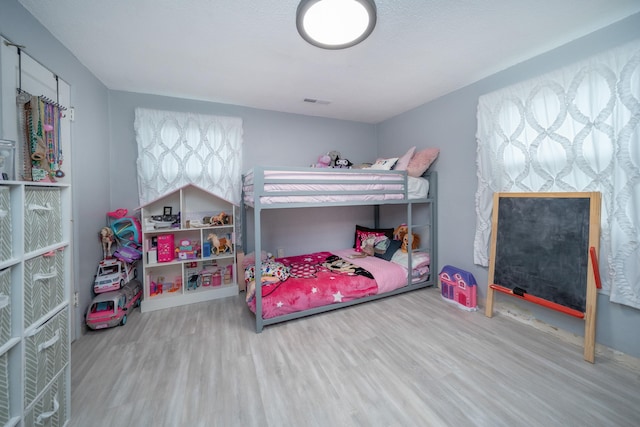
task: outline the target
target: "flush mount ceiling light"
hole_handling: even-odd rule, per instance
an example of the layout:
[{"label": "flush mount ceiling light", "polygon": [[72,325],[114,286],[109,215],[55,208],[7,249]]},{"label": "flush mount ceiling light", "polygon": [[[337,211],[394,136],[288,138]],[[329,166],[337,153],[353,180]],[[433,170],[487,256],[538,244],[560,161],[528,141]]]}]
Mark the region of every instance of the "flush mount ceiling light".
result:
[{"label": "flush mount ceiling light", "polygon": [[373,0],[302,0],[298,6],[296,23],[298,31],[303,38],[312,45],[326,49],[344,49],[355,45],[366,39],[372,32],[376,24],[376,7]]}]

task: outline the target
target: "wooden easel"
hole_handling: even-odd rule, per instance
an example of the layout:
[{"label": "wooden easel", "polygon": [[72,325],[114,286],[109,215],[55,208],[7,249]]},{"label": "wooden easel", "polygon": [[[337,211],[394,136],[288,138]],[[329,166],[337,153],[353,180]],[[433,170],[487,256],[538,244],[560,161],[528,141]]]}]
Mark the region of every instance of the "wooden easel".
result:
[{"label": "wooden easel", "polygon": [[[516,297],[585,320],[584,349],[584,360],[594,363],[595,357],[595,338],[596,322],[597,288],[600,288],[600,279],[597,259],[600,234],[600,222],[601,196],[599,192],[573,192],[571,193],[494,193],[494,199],[492,221],[492,235],[487,297],[485,313],[487,317],[493,317],[493,308],[496,291]],[[543,203],[548,200],[557,199],[589,199],[588,210],[588,246],[584,248],[580,247],[580,251],[585,250],[588,264],[584,289],[586,293],[585,308],[583,312],[546,298],[541,298],[513,284],[507,284],[495,283],[496,273],[496,255],[498,251],[500,228],[501,224],[498,218],[506,214],[500,212],[500,201],[505,198],[516,198],[529,199],[534,203]],[[518,211],[518,216],[526,215],[526,212]],[[526,270],[526,265],[517,267]],[[537,231],[531,230],[532,234]],[[537,272],[533,271],[532,276]],[[554,221],[551,216],[550,221]]]}]

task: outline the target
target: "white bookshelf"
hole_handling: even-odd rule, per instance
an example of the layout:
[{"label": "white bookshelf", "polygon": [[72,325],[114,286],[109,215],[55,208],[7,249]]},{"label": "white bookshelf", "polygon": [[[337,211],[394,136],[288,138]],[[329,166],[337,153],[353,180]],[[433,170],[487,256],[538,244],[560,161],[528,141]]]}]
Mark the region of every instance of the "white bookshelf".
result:
[{"label": "white bookshelf", "polygon": [[[236,207],[231,203],[197,186],[190,184],[140,207],[143,248],[143,271],[144,293],[141,310],[145,312],[232,296],[238,295],[235,234]],[[206,245],[212,242],[207,238],[213,234],[221,241],[227,240],[228,245],[222,247],[218,254],[213,246],[207,250]],[[213,225],[209,219],[223,212],[229,217],[228,223]],[[173,239],[172,249],[164,251],[165,257],[160,256],[167,239]],[[171,220],[163,221],[161,217],[168,219],[167,215],[178,215],[180,220],[170,225]]]}]

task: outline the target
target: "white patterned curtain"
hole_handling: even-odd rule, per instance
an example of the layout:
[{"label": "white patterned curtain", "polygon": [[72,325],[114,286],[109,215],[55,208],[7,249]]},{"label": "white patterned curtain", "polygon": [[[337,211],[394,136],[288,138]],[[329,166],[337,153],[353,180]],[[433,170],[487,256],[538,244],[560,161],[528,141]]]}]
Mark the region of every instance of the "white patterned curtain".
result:
[{"label": "white patterned curtain", "polygon": [[492,197],[494,192],[601,191],[602,197],[600,267],[604,293],[609,293],[611,301],[640,308],[640,39],[576,64],[525,82],[480,97],[478,106],[477,155],[478,187],[476,195],[476,232],[474,246],[474,263],[488,266],[491,226]]},{"label": "white patterned curtain", "polygon": [[238,118],[136,108],[134,125],[138,147],[138,185],[140,204],[143,205],[179,188],[189,183],[195,184],[239,206],[241,196],[242,120]]}]

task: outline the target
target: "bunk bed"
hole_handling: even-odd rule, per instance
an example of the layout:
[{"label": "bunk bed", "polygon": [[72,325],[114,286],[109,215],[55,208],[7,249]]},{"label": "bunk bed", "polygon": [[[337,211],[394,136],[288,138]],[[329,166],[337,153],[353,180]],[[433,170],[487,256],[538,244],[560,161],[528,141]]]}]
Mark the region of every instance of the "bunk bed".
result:
[{"label": "bunk bed", "polygon": [[[251,267],[255,286],[247,289],[247,302],[256,319],[256,332],[261,332],[265,326],[407,292],[435,285],[437,264],[436,250],[437,234],[436,220],[437,176],[435,172],[428,172],[420,178],[409,177],[405,171],[362,169],[320,169],[258,166],[244,174],[242,180],[241,228],[243,249],[248,249],[247,213],[253,210],[253,254],[263,254],[261,214],[265,210],[336,206],[350,206],[365,205],[373,207],[374,230],[380,230],[380,208],[386,205],[406,206],[405,228],[410,237],[415,229],[428,229],[418,248],[400,253],[399,249],[393,256],[373,257],[359,257],[352,248],[275,259],[277,266],[287,265],[286,278],[277,271],[270,271],[270,280],[265,281],[264,270],[270,268],[269,261],[257,255]],[[302,294],[288,297],[289,301],[305,300],[304,304],[283,304],[270,299],[277,292],[296,292],[296,288]],[[335,284],[336,270],[341,268],[350,268],[345,284]],[[290,274],[289,268],[299,270],[301,263],[312,270],[312,277],[305,277],[305,271]],[[313,284],[314,301],[309,301],[309,283]],[[425,214],[414,217],[415,206],[427,206],[417,210]],[[331,289],[323,289],[321,285],[331,280]],[[312,283],[303,280],[312,279]]]}]

